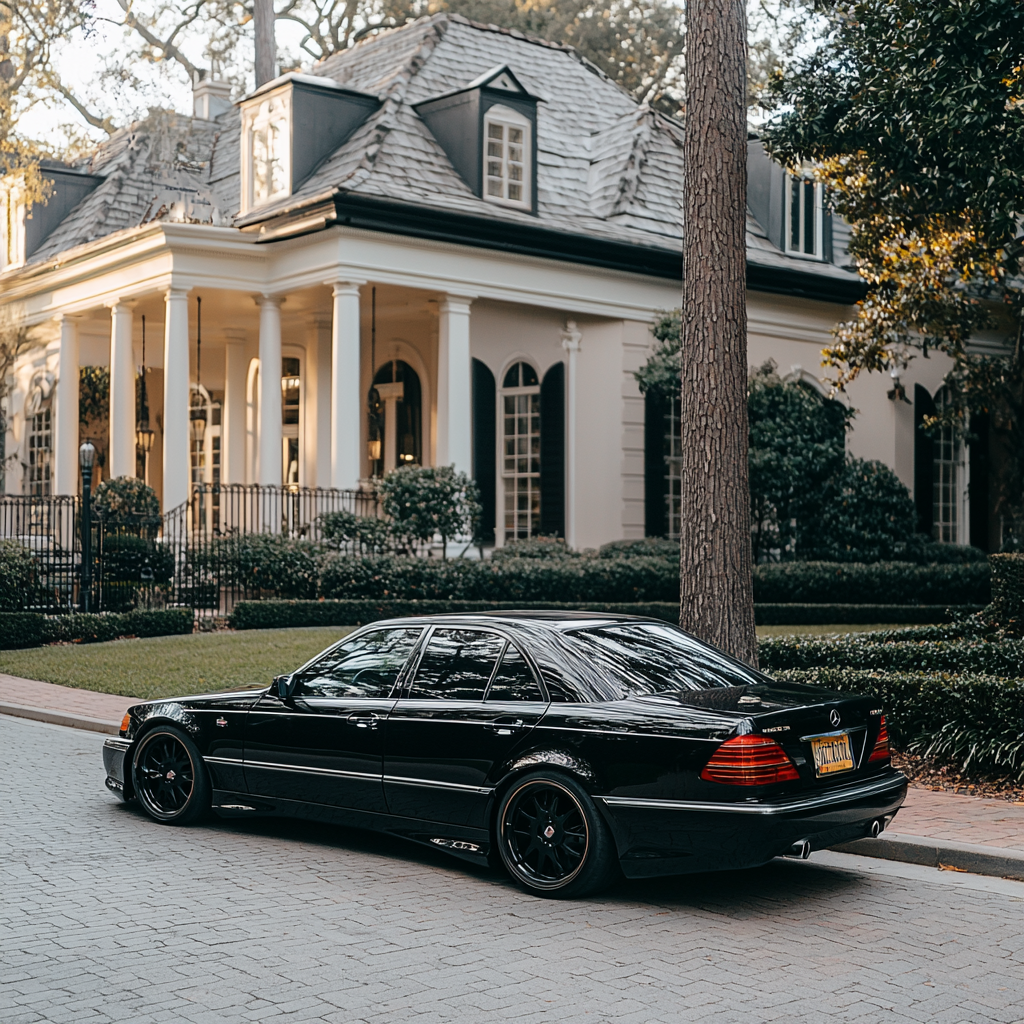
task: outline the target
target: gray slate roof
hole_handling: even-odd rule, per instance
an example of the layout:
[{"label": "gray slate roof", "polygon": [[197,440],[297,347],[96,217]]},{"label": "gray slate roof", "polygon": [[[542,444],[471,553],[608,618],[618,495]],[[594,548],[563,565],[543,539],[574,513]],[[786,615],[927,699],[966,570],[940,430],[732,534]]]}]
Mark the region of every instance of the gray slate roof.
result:
[{"label": "gray slate roof", "polygon": [[[682,124],[633,101],[627,93],[569,48],[526,38],[520,34],[441,13],[376,35],[321,62],[314,73],[381,98],[382,106],[289,197],[246,217],[247,224],[339,191],[546,228],[577,235],[679,252],[681,236],[679,197],[682,177]],[[213,123],[163,111],[115,134],[80,169],[107,179],[63,221],[32,258],[33,263],[120,230],[163,219],[204,223],[239,223],[240,115],[236,107]],[[413,108],[416,103],[465,86],[490,69],[507,64],[531,94],[538,96],[537,216],[486,202],[472,193]],[[748,260],[762,267],[812,268],[775,248],[755,220],[748,217]],[[815,275],[850,280],[851,274],[832,265],[815,264]]]}]

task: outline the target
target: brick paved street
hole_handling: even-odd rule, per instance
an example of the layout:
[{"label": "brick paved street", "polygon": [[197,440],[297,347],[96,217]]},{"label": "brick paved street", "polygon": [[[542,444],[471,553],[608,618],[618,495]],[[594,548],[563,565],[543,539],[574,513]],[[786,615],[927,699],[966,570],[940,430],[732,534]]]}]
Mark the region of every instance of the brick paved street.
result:
[{"label": "brick paved street", "polygon": [[179,1022],[314,1021],[394,1023],[412,1021],[717,1022],[820,1021],[1017,1022],[1024,1020],[1024,884],[830,854],[816,855],[809,863],[779,862],[749,873],[622,884],[599,899],[558,903],[524,897],[497,873],[480,872],[396,841],[303,823],[250,821],[181,829],[161,827],[116,802],[103,787],[99,735],[0,716],[0,744],[6,763],[0,842],[0,1022]]}]

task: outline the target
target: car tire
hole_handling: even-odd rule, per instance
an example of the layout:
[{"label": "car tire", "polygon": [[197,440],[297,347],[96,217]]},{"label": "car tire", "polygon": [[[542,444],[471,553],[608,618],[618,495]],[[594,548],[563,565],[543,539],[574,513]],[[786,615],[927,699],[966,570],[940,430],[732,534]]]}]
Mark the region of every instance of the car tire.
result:
[{"label": "car tire", "polygon": [[185,732],[173,726],[158,726],[143,735],[136,747],[132,762],[132,779],[136,797],[148,815],[161,824],[185,825],[197,821],[209,811],[211,800],[210,781],[198,749]]},{"label": "car tire", "polygon": [[572,779],[559,773],[538,771],[516,779],[503,796],[497,809],[496,826],[496,846],[504,867],[521,888],[535,895],[551,898],[576,898],[596,893],[613,883],[620,875],[617,854],[609,829],[586,791]]}]

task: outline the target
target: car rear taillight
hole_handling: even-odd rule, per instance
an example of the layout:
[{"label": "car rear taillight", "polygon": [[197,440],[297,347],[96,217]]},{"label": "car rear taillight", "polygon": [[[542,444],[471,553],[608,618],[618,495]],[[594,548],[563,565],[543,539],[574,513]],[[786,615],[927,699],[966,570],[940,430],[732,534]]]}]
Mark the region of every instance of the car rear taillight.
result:
[{"label": "car rear taillight", "polygon": [[731,738],[719,746],[701,773],[701,780],[733,785],[763,785],[800,779],[797,770],[778,743],[767,737],[755,735],[739,735]]},{"label": "car rear taillight", "polygon": [[883,715],[881,719],[878,736],[876,742],[868,759],[869,763],[890,760],[891,754],[885,716]]}]

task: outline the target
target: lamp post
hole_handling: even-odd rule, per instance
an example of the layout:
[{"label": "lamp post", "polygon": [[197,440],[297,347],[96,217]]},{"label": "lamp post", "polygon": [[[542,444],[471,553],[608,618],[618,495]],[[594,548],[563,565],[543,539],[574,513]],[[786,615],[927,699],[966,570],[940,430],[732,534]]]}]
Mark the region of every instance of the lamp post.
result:
[{"label": "lamp post", "polygon": [[82,561],[81,576],[81,600],[83,612],[89,613],[90,596],[92,583],[91,522],[91,494],[92,476],[96,449],[88,440],[80,446],[79,457],[82,479],[81,557]]},{"label": "lamp post", "polygon": [[154,431],[150,428],[147,390],[146,385],[146,365],[145,361],[146,343],[146,318],[142,315],[142,356],[141,379],[141,398],[139,416],[136,431],[136,445],[138,454],[142,456],[143,462],[143,476],[148,485],[148,457],[154,442]]}]

